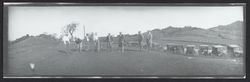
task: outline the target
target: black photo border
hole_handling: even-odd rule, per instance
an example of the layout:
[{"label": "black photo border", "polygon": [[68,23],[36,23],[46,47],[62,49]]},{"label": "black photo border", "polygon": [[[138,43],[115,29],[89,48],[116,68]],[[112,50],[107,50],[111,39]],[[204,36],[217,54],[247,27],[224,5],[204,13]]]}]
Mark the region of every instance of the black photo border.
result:
[{"label": "black photo border", "polygon": [[[250,25],[249,24],[247,21],[247,12],[249,12],[249,9],[246,7],[248,6],[245,0],[207,0],[203,1],[195,0],[167,0],[169,1],[161,0],[154,0],[149,1],[149,0],[144,1],[136,0],[132,1],[134,0],[110,0],[105,1],[99,0],[84,0],[86,1],[72,0],[68,1],[68,0],[65,1],[61,0],[6,0],[1,2],[3,3],[1,5],[2,7],[1,14],[2,12],[2,20],[1,24],[2,26],[1,31],[3,35],[1,41],[3,41],[1,52],[2,52],[1,60],[2,59],[3,63],[6,63],[6,59],[4,55],[4,54],[8,53],[5,51],[8,51],[6,47],[7,45],[8,47],[8,41],[6,44],[6,40],[8,40],[8,34],[6,30],[8,30],[8,26],[5,24],[9,23],[5,20],[3,19],[8,19],[5,12],[7,12],[7,9],[4,9],[9,6],[3,6],[4,1],[5,2],[11,2],[16,3],[20,2],[29,3],[33,3],[27,5],[34,6],[51,6],[55,5],[58,6],[58,4],[53,4],[56,3],[60,2],[64,3],[83,3],[88,6],[88,4],[93,5],[102,5],[102,6],[106,4],[111,5],[109,4],[118,5],[144,5],[146,4],[148,6],[152,5],[153,6],[157,5],[161,5],[163,6],[167,4],[168,5],[175,5],[181,4],[185,6],[186,5],[201,4],[201,6],[202,6],[206,5],[211,6],[212,3],[215,6],[221,6],[236,5],[234,6],[245,4],[244,7],[244,15],[245,33],[246,33],[245,40],[246,48],[245,46],[246,56],[248,52],[249,51],[246,45],[250,44],[247,42],[248,28],[246,27]],[[193,81],[234,81],[232,82],[239,81],[247,81],[248,79],[248,73],[247,69],[249,69],[249,65],[247,62],[249,62],[249,57],[246,57],[246,76],[245,79],[228,79],[224,78],[214,79],[210,79],[208,78],[204,80],[201,80],[197,78]],[[134,78],[129,76],[128,78],[121,78],[118,80],[123,79],[142,79],[138,81],[157,79],[165,80],[170,81],[184,81],[182,82],[191,81],[196,78]],[[54,78],[35,78],[36,79],[41,79],[46,80],[50,79],[55,80],[59,80],[61,79],[71,81],[67,79],[70,79],[74,80],[89,79],[99,79],[97,78],[62,78],[58,79]],[[5,65],[6,64],[2,64],[2,70],[3,70],[2,74],[4,74],[6,70],[3,65]],[[34,78],[27,78],[24,80],[33,80]],[[116,79],[114,78],[101,78],[104,79]],[[17,80],[22,78],[17,78],[15,79],[10,79],[13,80]],[[45,4],[43,3],[53,3],[51,4],[43,5]],[[4,78],[1,80],[9,80],[5,78]],[[69,4],[68,5],[68,6],[72,6],[72,4]],[[34,2],[38,4],[33,4]],[[19,5],[15,5],[13,6],[17,6]],[[64,5],[61,6],[65,6],[65,4]],[[77,4],[73,4],[74,5],[76,5]],[[231,4],[234,3],[236,4]]]}]

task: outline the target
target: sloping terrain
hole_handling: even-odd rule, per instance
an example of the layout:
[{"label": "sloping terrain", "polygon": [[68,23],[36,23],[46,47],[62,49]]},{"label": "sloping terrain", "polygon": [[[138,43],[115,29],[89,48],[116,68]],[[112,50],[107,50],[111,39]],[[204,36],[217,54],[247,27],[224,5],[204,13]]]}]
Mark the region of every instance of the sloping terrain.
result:
[{"label": "sloping terrain", "polygon": [[228,25],[220,25],[216,27],[211,28],[208,30],[214,31],[220,34],[225,38],[232,40],[243,40],[244,38],[245,29],[244,31],[244,25],[242,21],[237,21],[235,22],[234,22]]},{"label": "sloping terrain", "polygon": [[242,21],[237,21],[235,22],[234,22],[228,25],[220,25],[216,27],[211,28],[208,30],[211,30],[219,32],[232,34],[237,35],[241,35],[244,30],[243,26],[244,28],[244,25]]},{"label": "sloping terrain", "polygon": [[[9,45],[7,74],[10,75],[171,75],[195,75],[244,75],[244,63],[242,58],[237,59],[225,58],[221,58],[193,57],[174,54],[168,52],[158,51],[154,51],[148,52],[144,50],[143,51],[133,50],[126,48],[124,53],[119,52],[116,43],[113,47],[113,51],[106,50],[106,46],[102,47],[101,52],[86,51],[78,52],[76,45],[66,46],[60,41],[54,38],[50,37],[46,35],[39,35],[41,36],[27,37]],[[240,29],[241,22],[235,22],[235,23],[223,26],[221,26],[209,29],[202,29],[193,27],[189,27],[181,28],[170,27],[163,29],[159,29],[151,30],[154,38],[153,40],[162,44],[170,43],[187,44],[242,44],[240,39],[231,38],[226,36],[241,37],[243,36],[236,33],[241,33],[241,31],[236,31],[239,27]],[[136,35],[126,35],[126,40],[131,41],[136,41]],[[34,73],[32,72],[29,66],[29,63],[34,63],[36,64]],[[106,45],[105,38],[102,37],[101,45]],[[113,39],[117,42],[117,36]],[[227,31],[222,29],[228,29]],[[236,32],[231,33],[232,31]]]},{"label": "sloping terrain", "polygon": [[[181,43],[185,41],[190,43],[182,43],[184,44],[194,44],[198,43],[207,44],[220,44],[224,45],[233,44],[237,44],[243,47],[244,43],[243,44],[244,38],[244,30],[243,22],[241,21],[237,21],[227,25],[222,25],[208,29],[204,29],[195,27],[170,27],[170,26],[163,29],[157,29],[151,30],[151,32],[153,36],[153,41],[156,42],[163,44],[172,43],[176,43],[183,44]],[[136,35],[130,35],[125,38],[129,41],[136,41]],[[145,32],[144,34],[146,34]]]},{"label": "sloping terrain", "polygon": [[[192,57],[174,54],[166,52],[160,51],[153,51],[149,52],[145,51],[130,50],[126,49],[124,53],[122,53],[117,50],[117,46],[116,45],[112,51],[106,50],[101,50],[100,52],[86,51],[79,52],[73,49],[77,49],[74,45],[70,46],[65,46],[60,42],[53,39],[37,37],[33,37],[20,42],[9,46],[8,63],[8,71],[7,75],[11,76],[20,75],[82,75],[164,75],[173,76],[178,75],[182,76],[191,75],[197,76],[216,75],[244,75],[244,70],[243,61],[240,59],[234,59],[214,58]],[[35,70],[32,72],[29,66],[29,63],[35,63]]]}]

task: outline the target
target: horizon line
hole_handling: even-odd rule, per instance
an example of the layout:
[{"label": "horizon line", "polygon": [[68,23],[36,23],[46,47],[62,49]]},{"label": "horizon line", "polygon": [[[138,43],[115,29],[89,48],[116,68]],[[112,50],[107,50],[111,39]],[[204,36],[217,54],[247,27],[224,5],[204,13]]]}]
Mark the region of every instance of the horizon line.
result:
[{"label": "horizon line", "polygon": [[[148,31],[142,33],[145,33],[149,31],[152,31],[158,29],[163,30],[161,29],[172,28],[188,28],[186,27],[197,28],[207,30],[212,29],[210,28],[214,28],[215,27],[205,28],[197,27],[189,25],[183,26],[182,27],[174,26],[169,25],[169,26],[164,27],[166,28],[155,28],[150,30],[146,30]],[[232,24],[236,22],[240,22],[244,23],[244,21],[242,20],[237,20],[228,24],[218,25],[214,27],[223,26],[224,26]],[[46,35],[50,35],[57,34],[59,33],[52,33],[43,32],[43,33],[36,35],[32,35],[28,34],[30,36],[35,36],[36,37],[42,34],[45,34],[46,33]],[[129,33],[123,33],[123,35],[133,35],[137,34],[136,32],[135,34]],[[8,41],[14,41],[18,39],[27,35],[27,34],[26,34],[22,36],[18,38],[17,38],[14,40],[9,40],[8,38]],[[102,36],[97,36],[100,37],[105,37],[105,35],[100,35]],[[110,34],[113,36],[114,36],[114,34]],[[89,33],[91,33],[90,31]],[[60,35],[60,33],[58,34]],[[87,34],[86,32],[85,34]],[[116,35],[118,35],[117,33]]]}]

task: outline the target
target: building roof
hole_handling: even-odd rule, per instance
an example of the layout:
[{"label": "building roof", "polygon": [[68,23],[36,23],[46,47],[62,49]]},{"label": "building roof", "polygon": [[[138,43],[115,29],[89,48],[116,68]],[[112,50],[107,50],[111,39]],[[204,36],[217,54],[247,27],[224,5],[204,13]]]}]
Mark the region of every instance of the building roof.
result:
[{"label": "building roof", "polygon": [[201,46],[208,47],[208,45],[199,45]]},{"label": "building roof", "polygon": [[219,48],[220,47],[225,47],[221,45],[213,45],[213,47]]},{"label": "building roof", "polygon": [[233,45],[229,45],[229,47],[240,47],[240,46],[232,44]]},{"label": "building roof", "polygon": [[180,44],[170,43],[166,45],[175,46],[183,46]]},{"label": "building roof", "polygon": [[187,45],[187,47],[195,47],[195,45]]}]

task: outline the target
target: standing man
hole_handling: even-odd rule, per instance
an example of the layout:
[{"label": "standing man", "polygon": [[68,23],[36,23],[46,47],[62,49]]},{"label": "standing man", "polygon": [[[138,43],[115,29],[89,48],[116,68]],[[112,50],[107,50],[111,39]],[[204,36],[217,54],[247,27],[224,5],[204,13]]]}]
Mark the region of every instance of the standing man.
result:
[{"label": "standing man", "polygon": [[99,52],[98,51],[100,50],[100,46],[99,39],[97,35],[97,34],[96,32],[93,36],[93,38],[95,45],[95,51]]},{"label": "standing man", "polygon": [[107,48],[111,50],[112,50],[112,44],[111,46],[112,37],[110,33],[108,33],[107,40]]},{"label": "standing man", "polygon": [[120,52],[124,52],[124,40],[125,38],[123,34],[122,33],[121,31],[118,36],[118,43],[119,49],[122,51]]},{"label": "standing man", "polygon": [[95,46],[96,48],[95,43],[95,39],[94,41],[95,36],[94,38],[94,32],[91,32],[89,35],[89,47],[92,52],[92,50],[95,51]]},{"label": "standing man", "polygon": [[94,32],[91,32],[89,40],[91,40],[89,41],[93,43],[94,41]]},{"label": "standing man", "polygon": [[89,48],[89,35],[88,32],[84,38],[85,40],[84,39],[86,48],[85,50],[88,50]]},{"label": "standing man", "polygon": [[153,37],[150,31],[148,31],[146,41],[148,49],[148,51],[150,51],[152,46],[152,37]]},{"label": "standing man", "polygon": [[141,33],[141,31],[139,31],[138,34],[138,41],[140,49],[140,52],[142,50],[142,46],[143,36]]},{"label": "standing man", "polygon": [[82,40],[79,38],[75,38],[75,42],[78,46],[79,51],[80,53],[82,49],[80,48],[82,48],[81,44],[82,46]]}]

